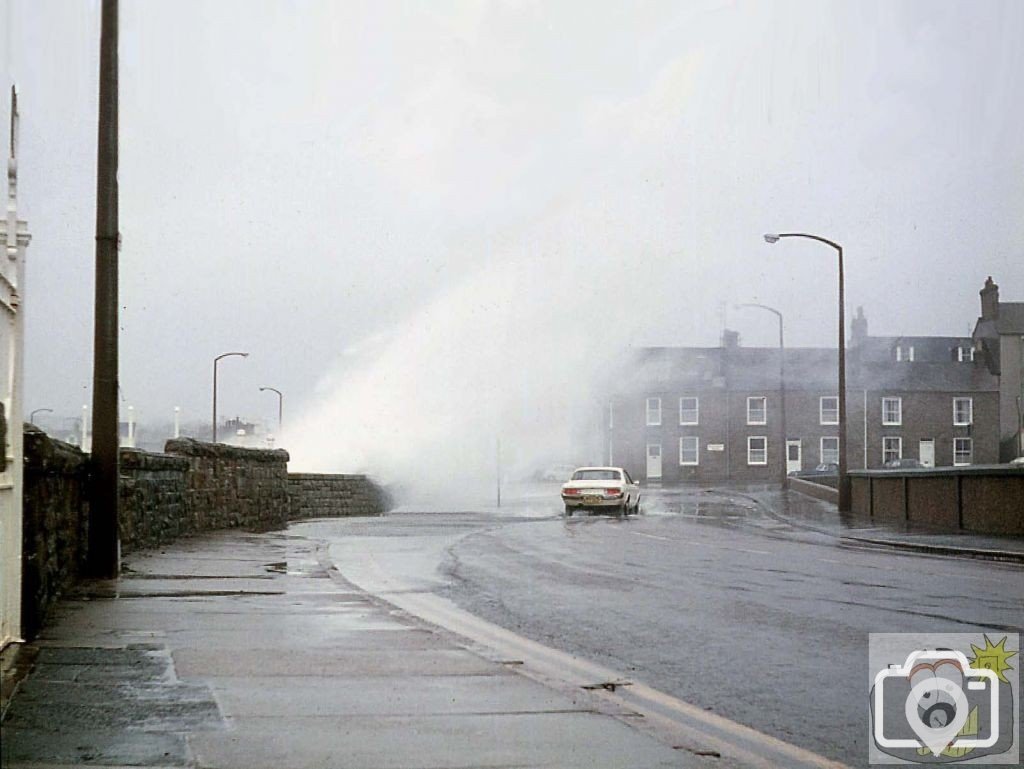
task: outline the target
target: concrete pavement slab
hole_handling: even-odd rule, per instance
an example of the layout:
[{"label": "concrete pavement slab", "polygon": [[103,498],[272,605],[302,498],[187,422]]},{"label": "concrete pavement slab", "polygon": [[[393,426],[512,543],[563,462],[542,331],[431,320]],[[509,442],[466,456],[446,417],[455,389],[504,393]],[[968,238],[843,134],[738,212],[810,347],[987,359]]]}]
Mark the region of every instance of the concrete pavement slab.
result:
[{"label": "concrete pavement slab", "polygon": [[375,650],[321,649],[292,648],[238,649],[186,648],[173,650],[175,668],[181,678],[244,676],[327,676],[358,672],[362,675],[379,676],[434,676],[509,675],[507,670],[470,652],[454,648],[422,650],[394,649],[382,647]]},{"label": "concrete pavement slab", "polygon": [[235,717],[276,717],[282,713],[301,713],[312,717],[433,714],[444,715],[482,713],[500,707],[503,712],[594,710],[592,699],[581,690],[578,698],[570,698],[518,675],[442,677],[418,676],[410,681],[398,682],[391,678],[348,675],[322,678],[290,677],[206,678],[221,706]]},{"label": "concrete pavement slab", "polygon": [[586,713],[546,713],[403,717],[284,718],[249,721],[224,734],[198,734],[190,737],[190,744],[199,764],[224,769],[319,769],[326,766],[356,769],[450,769],[493,767],[626,768],[685,766],[682,754],[655,742],[615,720]]}]

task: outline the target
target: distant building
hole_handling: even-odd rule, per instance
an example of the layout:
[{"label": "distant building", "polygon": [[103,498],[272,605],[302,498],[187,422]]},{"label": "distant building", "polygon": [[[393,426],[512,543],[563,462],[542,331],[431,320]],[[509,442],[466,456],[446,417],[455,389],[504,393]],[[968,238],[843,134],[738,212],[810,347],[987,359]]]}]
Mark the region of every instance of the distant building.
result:
[{"label": "distant building", "polygon": [[1024,455],[1024,302],[999,302],[999,286],[989,276],[981,292],[981,315],[978,319],[973,334],[974,349],[981,357],[988,371],[998,379],[998,428],[1000,460],[1005,461]]},{"label": "distant building", "polygon": [[[839,462],[837,350],[825,348],[788,348],[785,353],[786,432],[784,443],[781,428],[780,354],[778,348],[743,348],[736,333],[726,330],[719,347],[641,348],[629,356],[624,384],[609,388],[604,408],[605,462],[626,467],[630,474],[656,482],[773,481],[781,477],[783,462],[787,471],[810,469],[821,463]],[[1015,436],[1018,423],[1003,418],[1003,383],[1009,378],[991,369],[987,350],[968,337],[871,337],[862,309],[858,308],[847,353],[847,435],[849,468],[880,468],[889,460],[913,458],[930,467],[1005,462],[999,443]],[[1005,386],[1020,395],[1021,337],[999,329],[1018,328],[1024,314],[1006,316],[1004,303],[1002,325],[996,324],[1003,366],[1009,361],[1018,378]]]}]

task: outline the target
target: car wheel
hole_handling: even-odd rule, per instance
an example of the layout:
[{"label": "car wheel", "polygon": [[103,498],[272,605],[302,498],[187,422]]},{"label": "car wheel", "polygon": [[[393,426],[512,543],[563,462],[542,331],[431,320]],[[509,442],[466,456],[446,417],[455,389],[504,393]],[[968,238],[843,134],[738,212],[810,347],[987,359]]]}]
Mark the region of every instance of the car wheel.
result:
[{"label": "car wheel", "polygon": [[565,516],[570,518],[573,514],[573,510],[571,506],[567,505],[565,507]]}]

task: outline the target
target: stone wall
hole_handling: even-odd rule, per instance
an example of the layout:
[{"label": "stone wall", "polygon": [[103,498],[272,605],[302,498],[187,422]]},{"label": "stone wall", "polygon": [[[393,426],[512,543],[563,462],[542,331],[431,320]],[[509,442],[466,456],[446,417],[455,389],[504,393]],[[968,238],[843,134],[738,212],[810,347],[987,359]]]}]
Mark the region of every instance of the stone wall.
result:
[{"label": "stone wall", "polygon": [[290,473],[288,477],[289,493],[291,505],[290,516],[292,520],[319,517],[334,517],[378,515],[386,511],[389,506],[386,493],[364,475]]},{"label": "stone wall", "polygon": [[119,527],[122,551],[160,546],[197,530],[191,526],[196,518],[187,511],[187,474],[190,468],[190,461],[184,457],[153,453],[124,448],[120,455],[120,504]]},{"label": "stone wall", "polygon": [[256,530],[283,528],[287,523],[289,511],[287,464],[289,457],[285,450],[262,450],[199,442],[192,439],[174,439],[167,442],[165,448],[167,454],[185,458],[188,462],[185,491],[185,509],[189,531],[201,531],[225,528],[244,527]]},{"label": "stone wall", "polygon": [[23,574],[22,581],[22,634],[32,638],[41,626],[46,610],[61,592],[78,578],[84,561],[87,536],[88,501],[86,496],[88,457],[74,446],[50,438],[39,429],[26,425],[24,436]]},{"label": "stone wall", "polygon": [[792,476],[787,478],[786,483],[786,488],[795,491],[799,492],[817,499],[833,503],[838,505],[838,489],[825,484],[818,483],[818,478],[813,481]]}]

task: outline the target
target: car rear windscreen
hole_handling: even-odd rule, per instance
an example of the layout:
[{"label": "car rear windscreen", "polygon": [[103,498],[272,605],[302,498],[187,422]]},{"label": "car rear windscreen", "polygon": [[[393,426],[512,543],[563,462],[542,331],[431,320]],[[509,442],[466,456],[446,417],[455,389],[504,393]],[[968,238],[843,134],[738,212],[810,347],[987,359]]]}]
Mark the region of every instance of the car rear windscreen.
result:
[{"label": "car rear windscreen", "polygon": [[619,472],[612,470],[581,470],[573,473],[572,480],[621,480]]}]

